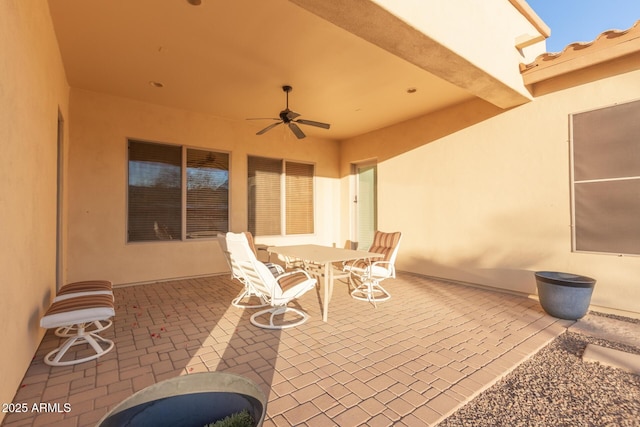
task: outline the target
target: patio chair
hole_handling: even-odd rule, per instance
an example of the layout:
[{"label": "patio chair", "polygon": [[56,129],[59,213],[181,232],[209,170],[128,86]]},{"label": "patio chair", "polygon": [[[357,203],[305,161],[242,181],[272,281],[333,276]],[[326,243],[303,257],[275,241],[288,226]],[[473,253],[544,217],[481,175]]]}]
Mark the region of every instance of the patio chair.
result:
[{"label": "patio chair", "polygon": [[[316,286],[316,280],[303,270],[298,270],[287,272],[276,277],[272,274],[267,266],[258,259],[250,248],[246,235],[241,233],[226,233],[226,244],[231,263],[242,274],[243,280],[264,298],[271,307],[253,314],[250,319],[251,323],[258,327],[270,329],[282,329],[294,327],[302,324],[308,319],[308,315],[302,311],[286,305]],[[265,315],[269,315],[269,322],[265,323],[260,320]],[[276,316],[281,316],[283,320],[276,325],[275,320]],[[299,320],[291,320],[290,314]]]},{"label": "patio chair", "polygon": [[[231,278],[240,281],[244,287],[239,294],[232,300],[232,305],[238,308],[261,308],[267,306],[268,304],[262,295],[253,288],[250,283],[245,280],[244,276],[238,266],[232,262],[228,251],[225,234],[218,234],[217,238],[231,272]],[[255,303],[252,303],[252,298],[259,300]],[[247,300],[244,303],[243,300]]]},{"label": "patio chair", "polygon": [[[110,295],[113,300],[112,282],[107,280],[89,280],[70,283],[62,286],[57,293],[54,302],[78,296],[89,295]],[[77,334],[78,327],[82,327],[87,332],[98,333],[107,329],[113,324],[109,318],[105,320],[98,320],[80,325],[66,325],[55,330],[55,335],[68,338]]]},{"label": "patio chair", "polygon": [[[75,333],[67,338],[61,346],[48,353],[43,359],[46,364],[52,366],[64,366],[73,365],[96,359],[113,349],[114,341],[101,337],[97,333],[85,331],[84,325],[92,324],[97,321],[106,321],[115,315],[113,296],[104,294],[87,294],[76,296],[70,293],[67,297],[53,302],[40,321],[40,327],[47,329],[66,327],[70,327]],[[84,351],[77,352],[66,358],[67,353],[73,346],[88,344],[89,349],[94,350],[87,357]]]},{"label": "patio chair", "polygon": [[156,221],[154,221],[154,231],[155,235],[158,240],[171,240],[173,239],[171,234],[170,234],[168,226],[165,224],[160,224]]},{"label": "patio chair", "polygon": [[395,262],[401,238],[401,232],[386,233],[376,230],[373,242],[368,251],[385,255],[382,259],[376,258],[373,262],[369,259],[362,259],[356,260],[345,265],[344,269],[350,273],[350,278],[354,285],[354,289],[350,295],[355,299],[371,302],[375,307],[377,302],[389,300],[391,296],[380,284],[383,280],[390,278],[395,278]]},{"label": "patio chair", "polygon": [[[253,288],[251,284],[247,282],[238,267],[230,259],[227,247],[226,239],[226,235],[221,233],[217,235],[218,242],[222,250],[228,265],[231,271],[231,278],[239,281],[244,285],[243,289],[232,301],[232,305],[239,308],[261,308],[269,305],[261,294]],[[284,269],[279,265],[271,263],[265,263],[274,276],[284,273]],[[253,237],[250,232],[243,232],[246,238],[250,248],[257,259],[257,251],[253,241]],[[252,303],[252,298],[259,300],[256,303]]]},{"label": "patio chair", "polygon": [[[256,245],[253,237],[252,233],[247,231],[243,233],[247,239],[250,247],[256,258],[259,260],[258,254],[258,250],[263,250],[267,253],[267,245]],[[276,277],[285,272],[285,269],[281,265],[274,263],[268,262],[263,263],[266,265],[275,277]]]}]

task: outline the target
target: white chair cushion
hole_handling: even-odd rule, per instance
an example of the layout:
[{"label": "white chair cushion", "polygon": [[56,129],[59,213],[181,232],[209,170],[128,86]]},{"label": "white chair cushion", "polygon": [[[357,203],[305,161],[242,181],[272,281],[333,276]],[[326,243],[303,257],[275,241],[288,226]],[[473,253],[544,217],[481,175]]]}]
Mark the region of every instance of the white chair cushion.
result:
[{"label": "white chair cushion", "polygon": [[103,320],[107,320],[115,315],[112,295],[85,295],[53,302],[45,314],[41,319],[40,323],[41,327],[48,329],[77,324],[82,323],[86,323]]}]

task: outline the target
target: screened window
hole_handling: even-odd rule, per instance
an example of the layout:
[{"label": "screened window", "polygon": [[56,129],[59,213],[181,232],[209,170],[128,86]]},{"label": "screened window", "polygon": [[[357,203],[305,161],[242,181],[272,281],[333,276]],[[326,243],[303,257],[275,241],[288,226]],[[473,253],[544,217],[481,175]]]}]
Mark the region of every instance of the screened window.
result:
[{"label": "screened window", "polygon": [[250,156],[248,160],[248,227],[250,232],[255,235],[279,235],[312,234],[314,230],[314,208],[313,204],[314,194],[313,184],[314,174],[314,165],[260,157]]},{"label": "screened window", "polygon": [[640,254],[640,162],[640,101],[636,101],[572,115],[573,191],[574,248],[578,251],[583,251],[625,254]]},{"label": "screened window", "polygon": [[218,233],[228,231],[228,184],[229,154],[163,144],[152,143],[130,140],[129,145],[128,182],[128,242],[164,240],[177,240],[213,237]]}]

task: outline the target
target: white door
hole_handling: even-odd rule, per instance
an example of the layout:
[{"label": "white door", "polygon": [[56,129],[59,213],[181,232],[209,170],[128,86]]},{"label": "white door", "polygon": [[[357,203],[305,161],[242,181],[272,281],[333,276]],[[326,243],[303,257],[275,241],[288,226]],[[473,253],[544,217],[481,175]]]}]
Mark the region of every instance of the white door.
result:
[{"label": "white door", "polygon": [[354,203],[354,210],[353,239],[358,245],[358,249],[365,250],[369,248],[373,241],[374,233],[377,227],[377,164],[367,163],[354,165],[355,188],[353,201]]}]

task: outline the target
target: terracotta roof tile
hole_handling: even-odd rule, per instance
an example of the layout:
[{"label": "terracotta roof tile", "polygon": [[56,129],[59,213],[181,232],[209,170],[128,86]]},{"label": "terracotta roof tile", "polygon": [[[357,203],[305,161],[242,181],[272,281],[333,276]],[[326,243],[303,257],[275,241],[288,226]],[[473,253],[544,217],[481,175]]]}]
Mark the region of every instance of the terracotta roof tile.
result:
[{"label": "terracotta roof tile", "polygon": [[[602,32],[596,39],[590,42],[578,42],[567,45],[561,52],[553,53],[544,53],[540,55],[532,62],[528,64],[520,64],[520,71],[523,76],[539,73],[543,69],[548,70],[533,81],[538,81],[619,57],[640,51],[640,19],[633,26],[626,30],[610,30]],[[554,72],[550,72],[551,67],[555,68]],[[565,65],[562,67],[555,67],[559,65]]]}]

